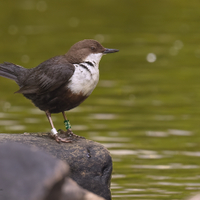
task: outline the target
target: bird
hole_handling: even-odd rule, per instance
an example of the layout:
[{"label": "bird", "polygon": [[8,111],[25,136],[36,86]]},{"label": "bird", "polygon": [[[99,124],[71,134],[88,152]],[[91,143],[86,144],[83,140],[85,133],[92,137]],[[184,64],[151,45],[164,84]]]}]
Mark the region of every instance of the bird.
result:
[{"label": "bird", "polygon": [[0,65],[0,76],[14,80],[18,85],[20,89],[14,93],[20,93],[28,99],[32,101],[33,104],[41,110],[45,112],[51,127],[50,135],[57,142],[71,142],[70,139],[60,137],[53,123],[51,116],[52,113],[62,113],[67,131],[73,135],[71,126],[65,112],[79,106],[92,92],[95,88],[99,80],[99,63],[103,55],[118,52],[118,49],[111,49],[103,47],[98,41],[91,39],[84,39],[72,45],[68,52],[63,55],[53,57],[43,62],[36,67],[28,69],[10,62],[5,62]]}]

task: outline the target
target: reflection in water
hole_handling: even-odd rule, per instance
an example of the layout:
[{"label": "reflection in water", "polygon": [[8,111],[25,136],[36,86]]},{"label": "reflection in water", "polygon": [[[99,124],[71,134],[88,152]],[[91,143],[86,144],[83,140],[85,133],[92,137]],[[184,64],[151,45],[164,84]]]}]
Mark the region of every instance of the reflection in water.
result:
[{"label": "reflection in water", "polygon": [[0,125],[3,126],[13,125],[17,124],[17,121],[11,120],[0,120]]},{"label": "reflection in water", "polygon": [[156,184],[163,185],[167,185],[180,186],[200,186],[200,183],[176,183],[172,182],[174,183],[170,182],[159,182]]},{"label": "reflection in water", "polygon": [[24,121],[25,123],[36,124],[40,122],[40,120],[36,118],[25,118]]},{"label": "reflection in water", "polygon": [[110,120],[118,118],[117,117],[117,115],[115,114],[101,113],[97,113],[99,114],[92,114],[91,117],[92,119],[105,120]]},{"label": "reflection in water", "polygon": [[73,131],[83,130],[81,131],[85,130],[88,130],[89,129],[88,126],[84,125],[73,125]]},{"label": "reflection in water", "polygon": [[192,135],[192,132],[191,131],[181,130],[176,130],[170,129],[166,132],[160,131],[147,131],[146,134],[147,136],[156,137],[166,137],[170,135],[184,136],[188,136]]},{"label": "reflection in water", "polygon": [[[113,176],[112,174],[112,179],[121,178],[125,178],[127,176],[123,174],[114,174]],[[120,188],[118,185],[117,189]],[[113,184],[112,185],[111,183],[112,187],[114,187]],[[115,188],[116,190],[116,187]]]},{"label": "reflection in water", "polygon": [[130,150],[110,150],[110,153],[113,155],[135,155],[138,153],[136,151]]},{"label": "reflection in water", "polygon": [[11,126],[7,126],[5,129],[8,131],[25,131],[26,130],[26,126],[20,125],[9,125]]},{"label": "reflection in water", "polygon": [[38,114],[43,115],[45,114],[45,113],[37,108],[32,108],[30,109],[29,110],[30,115],[31,114],[35,114],[40,115]]},{"label": "reflection in water", "polygon": [[[150,198],[156,197],[154,198],[158,197],[159,198],[163,197],[161,198],[166,197],[170,196],[168,195],[153,194],[137,194],[123,195],[114,195],[116,194],[112,195],[112,197],[117,199],[120,198],[120,199],[123,198],[124,199],[125,198],[129,198],[133,197],[137,198],[135,197],[140,198],[140,196],[143,200],[144,198],[142,197]],[[122,192],[118,192],[120,193],[124,193],[124,191],[120,191]]]},{"label": "reflection in water", "polygon": [[165,165],[132,165],[133,168],[137,168],[148,169],[163,169],[161,170],[170,169],[192,169],[199,168],[199,166],[195,165],[184,165],[177,163],[173,164]]},{"label": "reflection in water", "polygon": [[181,152],[182,155],[191,156],[193,156],[200,157],[200,152]]},{"label": "reflection in water", "polygon": [[106,87],[111,88],[117,85],[117,81],[105,80],[100,80],[98,84],[99,87]]},{"label": "reflection in water", "polygon": [[95,136],[91,138],[94,140],[99,141],[109,141],[118,142],[116,141],[121,142],[129,141],[129,138],[119,137],[107,137],[99,136]]},{"label": "reflection in water", "polygon": [[[100,143],[103,145],[107,148],[115,148],[122,147],[126,146],[126,144],[120,143]],[[113,150],[110,150],[110,154],[111,152]],[[113,155],[113,152],[112,153]]]}]

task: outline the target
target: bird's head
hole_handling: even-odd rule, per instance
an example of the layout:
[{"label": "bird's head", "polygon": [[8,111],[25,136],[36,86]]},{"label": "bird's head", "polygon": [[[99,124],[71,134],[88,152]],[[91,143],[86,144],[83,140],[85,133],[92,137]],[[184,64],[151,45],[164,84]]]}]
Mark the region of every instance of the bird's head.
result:
[{"label": "bird's head", "polygon": [[116,49],[111,49],[105,48],[98,42],[95,40],[89,39],[85,39],[74,44],[65,55],[66,55],[68,61],[73,64],[77,64],[83,62],[89,61],[92,62],[92,61],[96,62],[97,65],[101,59],[101,57],[105,54],[112,53],[120,51]]}]

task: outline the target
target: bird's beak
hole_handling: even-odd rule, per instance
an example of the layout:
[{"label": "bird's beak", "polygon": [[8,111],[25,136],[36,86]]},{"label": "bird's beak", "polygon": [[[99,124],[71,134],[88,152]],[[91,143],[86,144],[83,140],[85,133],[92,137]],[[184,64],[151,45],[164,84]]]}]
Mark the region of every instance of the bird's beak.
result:
[{"label": "bird's beak", "polygon": [[104,52],[103,53],[105,54],[118,52],[120,50],[116,49],[111,49],[105,48]]}]

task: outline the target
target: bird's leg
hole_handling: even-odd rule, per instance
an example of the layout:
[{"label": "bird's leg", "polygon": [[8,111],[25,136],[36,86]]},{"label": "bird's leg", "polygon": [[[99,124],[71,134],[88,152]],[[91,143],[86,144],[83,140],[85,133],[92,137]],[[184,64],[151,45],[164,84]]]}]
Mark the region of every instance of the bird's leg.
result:
[{"label": "bird's leg", "polygon": [[66,116],[65,112],[62,112],[64,118],[64,122],[66,129],[71,131],[71,125],[69,121]]},{"label": "bird's leg", "polygon": [[64,123],[67,130],[66,134],[70,136],[71,138],[72,136],[78,138],[84,138],[73,133],[71,129],[71,125],[69,121],[66,116],[65,112],[62,112],[64,119]]},{"label": "bird's leg", "polygon": [[54,126],[53,123],[51,116],[51,113],[48,111],[45,112],[50,124],[52,128],[51,132],[53,133],[51,134],[57,134],[57,131]]},{"label": "bird's leg", "polygon": [[64,122],[67,132],[66,131],[67,135],[71,136],[74,135],[71,129],[71,126],[69,121],[66,116],[65,112],[63,111],[62,113],[64,118]]},{"label": "bird's leg", "polygon": [[51,113],[48,111],[47,111],[45,112],[51,126],[52,127],[51,132],[51,136],[57,141],[55,142],[61,143],[59,142],[64,142],[67,143],[72,141],[65,138],[62,138],[58,136],[58,133],[54,126],[51,116]]}]

